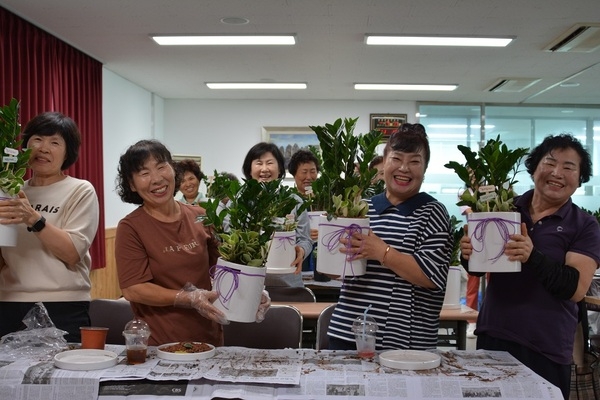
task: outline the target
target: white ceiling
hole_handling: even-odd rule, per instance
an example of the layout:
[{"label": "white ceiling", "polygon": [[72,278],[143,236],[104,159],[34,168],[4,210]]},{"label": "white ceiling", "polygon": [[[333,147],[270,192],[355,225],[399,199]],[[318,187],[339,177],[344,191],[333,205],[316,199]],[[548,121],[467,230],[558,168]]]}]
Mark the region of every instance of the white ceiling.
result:
[{"label": "white ceiling", "polygon": [[[223,0],[0,0],[0,5],[71,44],[104,64],[106,68],[164,98],[217,99],[387,100],[507,103],[600,104],[600,50],[592,53],[554,53],[542,51],[546,46],[576,23],[600,22],[600,0]],[[298,45],[278,47],[160,47],[150,39],[149,34],[194,34],[295,33]],[[512,36],[516,39],[507,48],[466,48],[365,46],[365,33],[382,34],[414,34]],[[210,81],[262,81],[306,82],[309,90],[257,91],[217,91],[208,89],[204,83]],[[353,83],[450,83],[460,85],[454,92],[384,92],[354,91]],[[486,90],[500,78],[540,78],[538,83],[520,93],[491,93]],[[250,21],[245,25],[225,25],[219,21],[225,17],[244,17]],[[563,88],[556,85],[567,78],[581,84],[574,88]]]}]

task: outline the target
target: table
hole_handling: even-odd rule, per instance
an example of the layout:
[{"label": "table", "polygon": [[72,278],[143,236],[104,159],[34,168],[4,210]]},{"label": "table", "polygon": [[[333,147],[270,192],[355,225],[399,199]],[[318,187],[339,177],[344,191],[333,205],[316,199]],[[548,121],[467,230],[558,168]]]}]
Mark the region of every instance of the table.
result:
[{"label": "table", "polygon": [[595,305],[600,306],[600,297],[587,295],[584,300],[585,300],[586,303]]},{"label": "table", "polygon": [[469,321],[477,320],[478,315],[478,311],[461,304],[461,308],[453,309],[442,308],[440,315],[440,328],[445,329],[453,329],[454,334],[439,335],[439,339],[444,340],[456,340],[456,347],[461,350],[466,350],[467,330]]},{"label": "table", "polygon": [[[114,345],[109,349],[118,354],[118,364],[110,368],[93,371],[69,371],[56,369],[52,363],[41,363],[36,357],[9,360],[0,352],[0,373],[4,373],[0,398],[15,400],[35,400],[51,398],[74,398],[78,400],[139,399],[170,399],[174,397],[190,397],[203,400],[221,398],[262,399],[266,400],[289,399],[307,400],[312,399],[340,399],[339,395],[373,399],[405,399],[428,400],[448,398],[466,398],[484,400],[491,397],[517,399],[546,400],[562,398],[559,389],[538,376],[506,352],[477,350],[473,351],[431,351],[442,359],[440,366],[432,369],[413,371],[387,368],[379,365],[379,356],[362,360],[358,358],[355,351],[318,351],[311,349],[264,350],[229,347],[218,348],[214,357],[196,362],[175,362],[156,359],[155,348],[150,348],[149,357],[145,363],[134,366],[124,365],[123,346]],[[43,364],[43,376],[33,372]]]},{"label": "table", "polygon": [[[440,344],[450,340],[456,341],[456,346],[458,350],[466,350],[466,334],[469,320],[477,320],[478,312],[464,305],[459,309],[452,309],[442,308],[440,315],[440,328],[453,330],[453,334],[440,335]],[[303,317],[306,329],[316,327],[316,321],[321,312],[329,306],[336,303],[328,302],[274,302],[271,304],[281,304],[294,306],[299,310]]]},{"label": "table", "polygon": [[334,279],[326,282],[314,281],[312,272],[303,272],[303,280],[304,286],[312,290],[315,295],[317,302],[337,302],[339,297],[340,291],[342,284],[342,279]]},{"label": "table", "polygon": [[334,280],[327,282],[318,282],[310,280],[308,281],[304,280],[304,286],[312,290],[315,295],[317,302],[337,302],[339,298],[340,290],[342,282],[338,280]]}]

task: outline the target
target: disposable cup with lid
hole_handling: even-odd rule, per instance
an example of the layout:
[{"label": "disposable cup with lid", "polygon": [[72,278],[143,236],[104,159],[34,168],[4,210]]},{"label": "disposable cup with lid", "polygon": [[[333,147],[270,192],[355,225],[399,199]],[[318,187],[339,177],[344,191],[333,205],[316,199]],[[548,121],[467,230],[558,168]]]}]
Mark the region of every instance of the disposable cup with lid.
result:
[{"label": "disposable cup with lid", "polygon": [[127,351],[127,358],[128,364],[139,364],[145,362],[147,354],[148,341],[151,333],[148,325],[145,321],[136,318],[126,324],[123,334],[125,338]]}]

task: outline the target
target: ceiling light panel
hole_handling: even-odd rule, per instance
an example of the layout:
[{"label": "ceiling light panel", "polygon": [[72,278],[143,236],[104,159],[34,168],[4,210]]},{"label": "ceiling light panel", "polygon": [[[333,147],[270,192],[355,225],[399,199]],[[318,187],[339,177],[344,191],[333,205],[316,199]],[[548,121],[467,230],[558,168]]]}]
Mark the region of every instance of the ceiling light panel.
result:
[{"label": "ceiling light panel", "polygon": [[176,36],[172,35],[166,36],[151,35],[153,40],[160,45],[296,45],[296,35],[224,35],[220,36],[216,35],[184,35]]},{"label": "ceiling light panel", "polygon": [[494,38],[486,37],[455,37],[433,36],[400,36],[378,35],[366,35],[366,44],[371,45],[393,45],[416,46],[454,46],[477,47],[505,47],[514,39],[507,37],[498,37]]},{"label": "ceiling light panel", "polygon": [[459,86],[455,84],[372,84],[358,83],[354,85],[355,90],[380,90],[403,91],[453,91]]},{"label": "ceiling light panel", "polygon": [[225,89],[223,90],[232,89],[307,89],[307,83],[259,83],[261,82],[253,83],[227,83],[211,82],[207,82],[206,86],[211,89]]}]

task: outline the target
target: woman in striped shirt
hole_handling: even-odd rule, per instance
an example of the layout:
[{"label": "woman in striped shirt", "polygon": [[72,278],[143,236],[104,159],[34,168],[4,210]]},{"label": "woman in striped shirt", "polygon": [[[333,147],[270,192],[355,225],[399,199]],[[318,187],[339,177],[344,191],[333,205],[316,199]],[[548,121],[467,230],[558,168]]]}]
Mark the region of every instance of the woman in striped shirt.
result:
[{"label": "woman in striped shirt", "polygon": [[389,139],[384,150],[384,176],[386,191],[369,199],[370,232],[366,235],[355,233],[350,241],[342,239],[344,246],[340,249],[355,259],[367,259],[367,271],[365,275],[344,279],[339,301],[333,314],[328,331],[330,349],[355,349],[355,342],[351,324],[370,306],[369,315],[375,318],[378,326],[376,349],[431,349],[437,346],[439,314],[442,307],[452,246],[451,228],[448,213],[443,204],[420,190],[430,158],[430,148],[424,127],[419,124],[403,124]]}]

